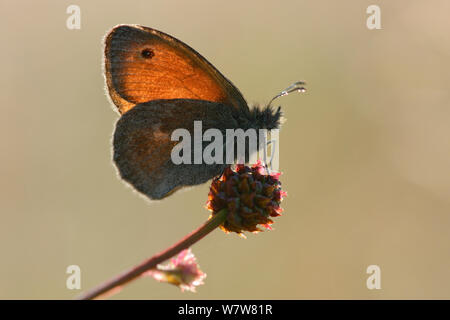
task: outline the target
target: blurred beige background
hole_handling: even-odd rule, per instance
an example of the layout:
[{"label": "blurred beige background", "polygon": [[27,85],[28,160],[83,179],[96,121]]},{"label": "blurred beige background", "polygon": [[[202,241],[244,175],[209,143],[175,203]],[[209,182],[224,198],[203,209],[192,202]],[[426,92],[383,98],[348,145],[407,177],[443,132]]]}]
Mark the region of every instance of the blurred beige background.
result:
[{"label": "blurred beige background", "polygon": [[[173,243],[205,221],[209,213],[204,209],[209,183],[177,193],[164,201],[149,204],[118,179],[111,160],[110,139],[117,116],[106,99],[101,66],[102,36],[117,23],[136,23],[162,30],[191,45],[234,82],[249,102],[265,102],[295,80],[308,80],[308,93],[280,98],[287,120],[281,132],[280,165],[284,187],[289,194],[284,202],[285,214],[276,220],[273,231],[249,236],[247,240],[217,230],[192,248],[207,275],[206,284],[195,294],[179,292],[178,288],[146,279],[134,282],[113,298],[130,299],[335,299],[450,298],[450,124],[450,30],[448,1],[281,1],[277,2],[245,1],[12,1],[0,1],[1,68],[0,169],[0,298],[71,299],[81,291],[65,289],[67,265],[78,264],[82,271],[82,289],[88,289]],[[382,31],[366,29],[366,7],[373,3],[381,6]],[[81,6],[81,30],[66,29],[66,9],[71,3]],[[381,290],[366,289],[366,268],[373,263],[381,267]]]}]

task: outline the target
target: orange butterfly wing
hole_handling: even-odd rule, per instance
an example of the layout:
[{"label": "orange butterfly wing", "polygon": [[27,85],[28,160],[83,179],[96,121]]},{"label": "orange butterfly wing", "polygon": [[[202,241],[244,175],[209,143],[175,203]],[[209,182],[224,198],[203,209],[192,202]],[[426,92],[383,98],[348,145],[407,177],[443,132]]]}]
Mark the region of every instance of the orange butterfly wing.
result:
[{"label": "orange butterfly wing", "polygon": [[212,65],[196,51],[180,41],[162,32],[146,27],[134,25],[119,25],[112,29],[105,38],[105,55],[104,64],[106,81],[111,99],[118,108],[122,115],[137,104],[158,99],[196,99],[223,103],[238,109],[249,109],[240,91]]}]

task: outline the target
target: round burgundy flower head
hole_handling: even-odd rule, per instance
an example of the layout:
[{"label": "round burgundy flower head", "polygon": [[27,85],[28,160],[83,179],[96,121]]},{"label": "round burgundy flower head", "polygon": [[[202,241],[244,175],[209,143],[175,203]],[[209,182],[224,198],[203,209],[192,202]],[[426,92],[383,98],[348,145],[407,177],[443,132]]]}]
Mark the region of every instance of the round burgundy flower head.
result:
[{"label": "round burgundy flower head", "polygon": [[259,225],[270,230],[270,226],[273,222],[272,217],[276,217],[281,215],[282,210],[280,203],[286,194],[281,188],[281,184],[279,180],[280,173],[268,173],[265,167],[259,162],[251,167],[240,164],[236,165],[234,169],[227,167],[222,175],[214,179],[211,185],[208,197],[207,208],[211,211],[213,216],[224,208],[228,210],[226,221],[219,227],[227,233],[235,232],[242,236],[244,231],[255,232],[264,231],[257,226]]}]

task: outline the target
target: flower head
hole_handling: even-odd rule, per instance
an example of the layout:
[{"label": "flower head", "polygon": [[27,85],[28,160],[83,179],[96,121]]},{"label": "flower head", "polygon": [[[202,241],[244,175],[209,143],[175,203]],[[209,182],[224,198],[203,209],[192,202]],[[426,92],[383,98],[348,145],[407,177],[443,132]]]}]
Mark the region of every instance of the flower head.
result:
[{"label": "flower head", "polygon": [[276,217],[281,215],[282,210],[280,203],[286,194],[281,188],[281,184],[279,180],[280,173],[268,173],[265,167],[259,162],[251,167],[240,164],[235,166],[235,168],[227,167],[222,175],[214,179],[211,185],[207,204],[207,208],[211,211],[213,216],[223,209],[228,209],[227,218],[220,228],[226,232],[235,232],[242,236],[244,231],[258,232],[263,230],[258,225],[270,230],[270,225],[274,222],[271,218]]},{"label": "flower head", "polygon": [[165,282],[178,286],[183,291],[185,290],[195,292],[196,287],[204,283],[203,281],[206,276],[206,274],[200,270],[195,257],[189,248],[182,251],[166,265],[158,265],[157,268],[146,272],[145,275],[151,276],[158,281]]}]

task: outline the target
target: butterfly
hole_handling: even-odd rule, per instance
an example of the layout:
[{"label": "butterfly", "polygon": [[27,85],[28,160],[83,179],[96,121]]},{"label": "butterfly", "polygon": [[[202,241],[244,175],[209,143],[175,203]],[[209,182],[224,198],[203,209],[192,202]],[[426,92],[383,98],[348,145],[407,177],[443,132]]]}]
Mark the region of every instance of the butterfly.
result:
[{"label": "butterfly", "polygon": [[[227,129],[275,129],[280,127],[281,109],[273,110],[269,103],[265,108],[250,108],[239,90],[210,63],[191,47],[169,35],[154,29],[137,25],[118,25],[107,34],[104,41],[104,74],[109,97],[121,115],[116,124],[113,139],[113,159],[121,178],[150,199],[163,199],[181,187],[201,184],[222,173],[229,164],[223,163],[175,164],[171,158],[171,152],[178,143],[170,138],[175,129],[183,128],[194,135],[194,121],[202,121],[202,131],[214,128],[223,132]],[[302,81],[284,91],[279,96],[302,88]]]}]

